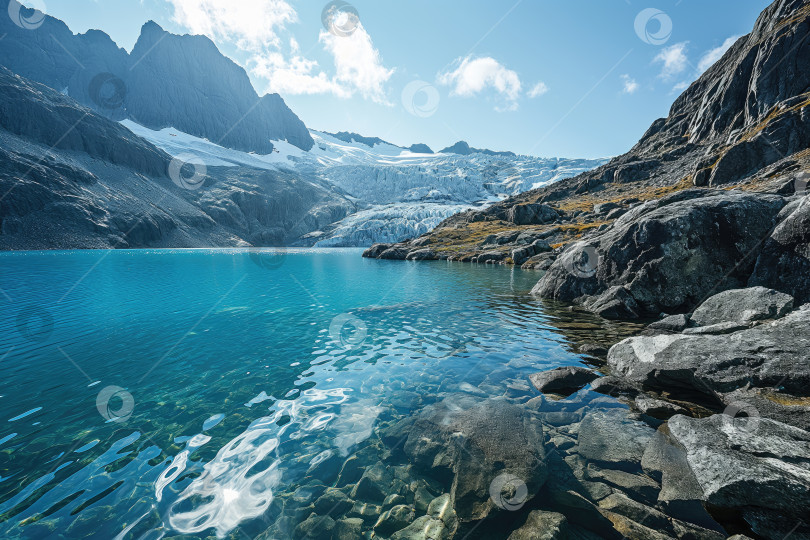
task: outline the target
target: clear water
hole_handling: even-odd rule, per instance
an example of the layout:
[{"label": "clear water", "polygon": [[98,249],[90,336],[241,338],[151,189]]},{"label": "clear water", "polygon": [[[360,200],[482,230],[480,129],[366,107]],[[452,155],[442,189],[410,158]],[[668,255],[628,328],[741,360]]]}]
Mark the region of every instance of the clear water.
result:
[{"label": "clear water", "polygon": [[613,342],[622,331],[540,303],[528,294],[539,274],[500,267],[444,263],[418,263],[362,259],[358,250],[305,250],[285,253],[226,250],[153,250],[145,251],[0,253],[0,359],[0,538],[254,538],[273,527],[278,535],[278,500],[310,503],[301,487],[312,467],[327,459],[347,457],[378,440],[376,429],[453,393],[468,392],[528,399],[537,395],[525,377],[535,370],[582,362],[572,351],[572,339]]}]

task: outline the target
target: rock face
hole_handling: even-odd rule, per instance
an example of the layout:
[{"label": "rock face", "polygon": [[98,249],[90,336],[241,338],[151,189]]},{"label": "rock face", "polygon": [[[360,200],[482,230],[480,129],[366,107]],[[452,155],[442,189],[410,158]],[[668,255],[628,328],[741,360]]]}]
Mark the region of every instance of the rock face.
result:
[{"label": "rock face", "polygon": [[720,293],[708,299],[691,314],[691,321],[700,326],[706,326],[729,322],[739,322],[746,323],[766,319],[774,319],[781,318],[793,309],[794,300],[792,296],[762,287],[751,287],[751,288],[731,290]]},{"label": "rock face", "polygon": [[0,66],[0,128],[12,134],[34,140],[58,149],[82,152],[100,160],[127,167],[147,175],[164,176],[172,158],[117,123],[111,122],[87,109],[77,106],[73,100],[43,85],[25,79]]},{"label": "rock face", "polygon": [[[456,513],[461,523],[483,519],[495,510],[513,505],[520,506],[539,491],[547,476],[543,441],[542,426],[528,410],[502,399],[481,400],[466,397],[455,400],[448,399],[425,409],[412,423],[403,449],[411,461],[419,470],[438,479],[452,479],[451,496]],[[512,493],[507,488],[515,488]]]},{"label": "rock face", "polygon": [[671,438],[685,449],[688,465],[698,480],[704,500],[717,507],[741,509],[744,516],[756,533],[770,539],[781,539],[792,531],[798,538],[810,531],[806,522],[806,509],[810,507],[810,433],[766,418],[734,418],[724,415],[716,415],[705,419],[694,419],[683,416],[674,417],[668,422]]},{"label": "rock face", "polygon": [[785,208],[787,214],[766,241],[760,254],[750,280],[750,285],[760,285],[777,289],[793,296],[799,305],[810,301],[810,199],[805,197],[799,201]]},{"label": "rock face", "polygon": [[532,293],[565,301],[580,301],[591,297],[586,307],[609,318],[630,318],[656,315],[661,312],[689,311],[714,290],[744,287],[753,268],[758,244],[770,231],[784,202],[781,197],[729,192],[709,193],[686,191],[644,205],[620,217],[612,228],[584,242],[569,247],[540,280]]},{"label": "rock face", "polygon": [[168,33],[154,22],[146,23],[131,54],[121,49],[103,32],[94,30],[75,36],[62,21],[46,15],[41,27],[30,30],[21,29],[5,16],[0,19],[0,35],[5,35],[0,52],[0,62],[16,73],[44,84],[58,91],[66,89],[69,96],[102,114],[116,120],[128,118],[154,129],[172,126],[187,133],[208,139],[227,147],[264,154],[273,152],[272,140],[285,140],[305,150],[311,149],[314,143],[306,127],[277,94],[257,95],[243,69],[220,53],[211,40],[202,36],[180,36]]}]

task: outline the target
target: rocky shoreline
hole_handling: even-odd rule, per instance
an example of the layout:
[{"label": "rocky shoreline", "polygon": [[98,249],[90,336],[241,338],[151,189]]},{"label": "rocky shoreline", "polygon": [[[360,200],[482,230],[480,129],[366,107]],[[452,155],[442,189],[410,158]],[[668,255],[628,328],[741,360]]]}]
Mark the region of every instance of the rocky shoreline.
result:
[{"label": "rocky shoreline", "polygon": [[[611,320],[645,322],[645,330],[600,352],[596,368],[560,368],[528,377],[541,394],[513,416],[538,415],[522,428],[529,434],[539,422],[546,437],[544,466],[531,473],[503,462],[501,468],[518,477],[531,476],[524,486],[537,507],[511,526],[509,538],[710,538],[810,539],[810,339],[805,331],[810,325],[810,121],[810,3],[799,0],[777,0],[761,15],[752,34],[742,38],[675,102],[668,118],[657,120],[630,152],[589,173],[503,201],[487,209],[453,216],[427,235],[400,243],[373,245],[363,256],[381,259],[436,260],[515,265],[543,271],[532,293]],[[557,396],[583,389],[613,396],[630,408],[628,413],[576,408]],[[546,479],[540,491],[530,487],[541,470]],[[465,472],[457,466],[453,486]]]}]

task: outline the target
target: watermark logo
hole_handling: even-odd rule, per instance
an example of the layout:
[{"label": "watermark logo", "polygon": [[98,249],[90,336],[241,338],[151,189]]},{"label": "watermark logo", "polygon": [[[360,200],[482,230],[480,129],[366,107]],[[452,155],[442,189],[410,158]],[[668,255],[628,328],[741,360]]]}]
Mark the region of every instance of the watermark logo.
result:
[{"label": "watermark logo", "polygon": [[595,275],[600,262],[600,258],[595,247],[588,245],[578,245],[563,256],[563,265],[569,273],[579,278],[589,278]]},{"label": "watermark logo", "polygon": [[794,194],[801,196],[807,195],[808,191],[808,183],[810,183],[810,173],[806,172],[798,172],[794,177]]},{"label": "watermark logo", "polygon": [[368,330],[364,321],[356,316],[346,313],[337,316],[332,320],[329,329],[329,334],[332,339],[346,349],[354,349],[360,346],[366,339]]},{"label": "watermark logo", "polygon": [[524,481],[516,476],[508,473],[503,473],[494,479],[491,484],[489,490],[491,499],[495,505],[502,509],[510,511],[516,511],[521,509],[525,503],[528,497],[528,489]]},{"label": "watermark logo", "polygon": [[760,423],[760,413],[753,405],[743,402],[733,402],[726,407],[722,414],[722,420],[725,426],[733,430],[749,433],[755,432],[758,428]]},{"label": "watermark logo", "polygon": [[422,118],[426,118],[435,114],[438,109],[440,98],[439,92],[434,86],[427,82],[419,80],[415,80],[407,84],[403,90],[401,96],[401,100],[404,107],[409,114]]},{"label": "watermark logo", "polygon": [[671,38],[673,27],[672,19],[664,12],[655,8],[648,8],[641,11],[637,16],[635,20],[635,32],[641,40],[648,44],[658,46],[665,44]]},{"label": "watermark logo", "polygon": [[8,14],[12,22],[20,28],[28,30],[33,30],[39,28],[44,23],[46,16],[46,8],[45,3],[41,0],[29,0],[28,2],[33,8],[27,8],[16,0],[9,0],[8,9]]},{"label": "watermark logo", "polygon": [[121,108],[124,104],[127,90],[124,81],[112,73],[105,72],[97,75],[91,80],[88,91],[90,99],[101,109],[113,110]]},{"label": "watermark logo", "polygon": [[184,189],[192,190],[196,190],[202,187],[207,177],[207,167],[200,157],[187,153],[179,155],[173,159],[169,165],[168,173],[173,182],[178,186]]},{"label": "watermark logo", "polygon": [[338,37],[345,37],[349,36],[355,32],[359,25],[359,13],[353,5],[341,0],[334,0],[326,5],[323,10],[321,16],[322,22],[327,31]]},{"label": "watermark logo", "polygon": [[250,248],[248,251],[250,259],[259,267],[270,270],[275,270],[281,267],[287,259],[287,249],[284,247],[273,247],[271,248]]},{"label": "watermark logo", "polygon": [[40,343],[46,341],[52,334],[54,327],[54,321],[52,316],[49,311],[40,306],[28,306],[19,311],[16,318],[15,325],[19,333],[25,338],[33,342]]},{"label": "watermark logo", "polygon": [[107,386],[100,391],[96,400],[96,405],[99,412],[107,421],[118,422],[118,423],[126,421],[132,414],[135,404],[133,396],[123,388],[116,386]]}]

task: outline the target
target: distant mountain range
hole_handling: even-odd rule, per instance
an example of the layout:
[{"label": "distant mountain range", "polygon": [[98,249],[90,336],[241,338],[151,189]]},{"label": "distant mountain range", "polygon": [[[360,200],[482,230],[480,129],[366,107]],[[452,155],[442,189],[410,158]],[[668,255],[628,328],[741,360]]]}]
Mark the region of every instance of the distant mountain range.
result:
[{"label": "distant mountain range", "polygon": [[313,142],[305,125],[287,106],[277,93],[259,97],[244,70],[221,53],[210,39],[203,36],[177,35],[166,32],[154,22],[145,23],[131,54],[119,48],[107,34],[98,30],[76,35],[60,20],[47,16],[37,29],[22,29],[5,16],[0,18],[0,35],[7,35],[0,44],[0,63],[16,73],[64,93],[100,114],[115,120],[127,118],[153,129],[172,127],[232,148],[265,154],[273,151],[271,140],[285,140],[304,150],[311,149]]},{"label": "distant mountain range", "polygon": [[[103,32],[94,29],[76,36],[61,20],[43,15],[37,28],[21,28],[8,17],[0,17],[0,138],[4,158],[0,163],[0,249],[119,247],[184,247],[258,245],[366,246],[377,241],[396,241],[424,233],[454,213],[487,205],[504,198],[600,166],[605,160],[547,159],[474,148],[462,141],[437,153],[421,142],[405,148],[380,139],[349,132],[328,133],[309,130],[276,93],[258,97],[244,69],[225,57],[207,37],[169,34],[153,21],[145,24],[131,54],[120,48]],[[40,20],[32,10],[21,8],[24,19]]]}]

